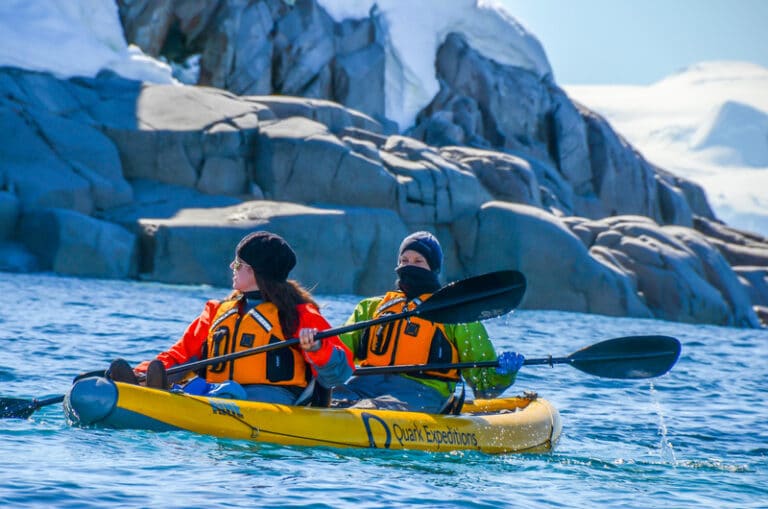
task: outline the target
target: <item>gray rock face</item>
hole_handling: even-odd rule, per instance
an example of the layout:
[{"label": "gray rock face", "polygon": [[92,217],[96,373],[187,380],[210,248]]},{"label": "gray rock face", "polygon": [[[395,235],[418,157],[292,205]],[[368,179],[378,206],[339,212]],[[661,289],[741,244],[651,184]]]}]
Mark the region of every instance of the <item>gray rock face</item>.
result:
[{"label": "gray rock face", "polygon": [[[287,119],[291,117],[301,117],[318,122],[326,126],[328,130],[336,134],[351,130],[359,129],[371,133],[382,133],[382,127],[380,123],[366,115],[359,112],[345,108],[336,103],[325,100],[304,99],[296,97],[272,96],[252,96],[247,98],[254,104],[264,108],[277,119]],[[266,118],[262,114],[260,118]]]},{"label": "gray rock face", "polygon": [[396,208],[397,182],[394,176],[385,170],[379,161],[373,160],[354,150],[341,140],[329,132],[325,125],[299,117],[291,117],[266,126],[260,131],[255,156],[258,170],[253,178],[268,198],[306,203],[313,202],[362,206]]},{"label": "gray rock face", "polygon": [[[251,170],[244,155],[258,125],[258,114],[253,106],[217,89],[155,85],[143,87],[135,96],[124,96],[122,101],[136,103],[132,121],[123,117],[100,115],[94,119],[117,146],[123,166],[125,177],[129,179],[150,179],[165,183],[197,188],[211,194],[244,194],[247,190],[247,173]],[[215,182],[216,176],[226,177],[227,181]]]},{"label": "gray rock face", "polygon": [[596,221],[589,221],[572,218],[567,223],[572,231],[577,231],[582,243],[595,254],[608,259],[610,264],[637,282],[637,289],[654,316],[681,321],[715,323],[740,326],[756,326],[758,322],[747,292],[730,266],[714,245],[693,229],[675,226],[660,226],[647,217],[633,216],[618,216]]},{"label": "gray rock face", "polygon": [[393,279],[395,257],[400,241],[407,233],[406,227],[394,212],[378,209],[348,209],[316,208],[282,202],[255,201],[224,208],[185,209],[171,219],[143,219],[139,221],[150,244],[148,270],[141,276],[146,279],[174,283],[202,283],[225,287],[231,285],[231,272],[228,267],[234,255],[234,248],[244,235],[254,230],[268,230],[284,236],[297,253],[298,264],[290,276],[318,292],[372,294],[382,292],[389,288]]},{"label": "gray rock face", "polygon": [[537,207],[542,207],[537,176],[529,162],[524,159],[512,155],[494,151],[455,146],[441,148],[440,154],[447,159],[454,161],[468,168],[477,178],[486,190],[497,200],[530,205]]},{"label": "gray rock face", "polygon": [[469,47],[460,35],[449,35],[435,59],[441,90],[419,116],[417,124],[399,134],[384,116],[383,32],[377,16],[336,24],[313,0],[241,2],[185,0],[175,2],[119,1],[127,36],[152,54],[201,52],[201,85],[196,87],[141,84],[106,73],[92,79],[60,80],[45,74],[0,68],[0,193],[0,271],[52,270],[65,274],[228,286],[234,245],[248,231],[267,228],[286,237],[300,256],[292,276],[317,292],[375,294],[391,287],[398,242],[409,232],[423,228],[437,233],[446,254],[444,278],[448,281],[487,271],[514,268],[525,272],[530,286],[523,306],[751,327],[768,318],[768,240],[717,223],[700,187],[650,165],[600,117],[573,103],[549,78],[493,62]]},{"label": "gray rock face", "polygon": [[[692,212],[688,200],[694,201],[696,186],[659,173],[610,128],[606,121],[590,111],[571,102],[564,92],[547,78],[541,78],[528,71],[498,64],[473,50],[459,34],[449,34],[436,57],[436,67],[441,86],[440,92],[419,116],[418,123],[409,133],[434,145],[466,145],[519,155],[537,164],[541,190],[535,201],[545,203],[552,212],[596,218],[618,214],[643,214],[660,222],[691,226]],[[697,211],[703,212],[709,207],[697,200]],[[680,188],[684,185],[689,191],[685,192]]]},{"label": "gray rock face", "polygon": [[479,273],[513,267],[528,275],[528,288],[524,303],[527,308],[550,308],[552,302],[558,301],[557,308],[563,310],[598,313],[608,315],[649,317],[653,315],[639,295],[634,281],[615,267],[604,263],[597,257],[593,257],[577,236],[570,233],[566,225],[555,217],[537,208],[522,205],[490,201],[484,205],[476,215],[457,222],[453,228],[454,237],[464,240],[459,247],[459,257],[463,265],[475,267]]},{"label": "gray rock face", "polygon": [[239,95],[260,95],[275,94],[330,99],[378,118],[384,118],[384,71],[385,57],[379,21],[375,17],[337,23],[314,1],[287,2],[283,0],[266,0],[255,2],[234,2],[218,0],[203,2],[193,0],[153,2],[118,0],[118,7],[127,38],[152,56],[164,55],[172,60],[181,60],[196,52],[201,54],[199,84],[229,90]]},{"label": "gray rock face", "polygon": [[768,268],[764,267],[746,266],[737,266],[732,268],[738,276],[740,281],[746,288],[748,295],[755,307],[759,307],[764,309],[768,309]]},{"label": "gray rock face", "polygon": [[39,261],[42,269],[75,276],[111,278],[128,278],[137,276],[136,237],[120,226],[93,218],[72,210],[58,209],[42,209],[28,212],[22,215],[19,225],[20,239]]},{"label": "gray rock face", "polygon": [[[682,179],[658,178],[659,171],[647,163],[597,115],[572,103],[563,91],[552,82],[549,74],[544,77],[521,68],[500,65],[471,48],[460,33],[448,34],[434,59],[441,91],[419,115],[417,126],[402,126],[408,134],[432,146],[467,146],[505,152],[534,161],[541,188],[538,201],[557,214],[596,218],[617,214],[643,214],[663,224],[691,225],[692,214],[713,218],[700,187]],[[330,99],[363,112],[382,123],[388,133],[392,125],[384,117],[384,41],[386,31],[375,10],[366,18],[335,23],[314,0],[245,2],[195,2],[191,1],[173,3],[117,2],[129,41],[137,43],[150,54],[162,53],[174,58],[202,50],[200,83],[226,89],[238,94],[281,94]],[[337,127],[323,119],[315,119],[337,131]]]},{"label": "gray rock face", "polygon": [[[130,189],[121,172],[119,158],[114,146],[104,135],[90,126],[41,111],[34,107],[22,112],[12,105],[0,103],[0,128],[4,134],[0,149],[0,160],[4,161],[0,169],[0,180],[4,182],[4,187],[12,190],[22,203],[36,207],[58,207],[76,210],[90,215],[94,210],[127,203],[132,199]],[[38,81],[36,85],[44,86]]]},{"label": "gray rock face", "polygon": [[471,100],[476,104],[480,114],[480,123],[460,123],[463,128],[473,127],[478,130],[464,132],[464,136],[470,138],[477,136],[485,140],[493,147],[501,149],[525,150],[535,157],[547,160],[549,156],[545,126],[539,119],[539,112],[551,109],[550,97],[536,74],[526,70],[502,66],[484,57],[469,47],[465,40],[459,34],[449,34],[436,56],[436,69],[438,78],[448,91],[427,107],[423,116],[429,116],[432,111],[436,112],[446,110],[448,105],[452,109]]},{"label": "gray rock face", "polygon": [[380,152],[383,163],[388,170],[396,175],[400,185],[398,196],[398,209],[407,224],[416,225],[447,224],[466,214],[475,210],[484,202],[490,199],[490,195],[479,183],[472,173],[443,158],[435,149],[410,138],[399,136],[390,136]]},{"label": "gray rock face", "polygon": [[385,118],[384,77],[385,54],[382,46],[375,43],[355,51],[338,55],[333,63],[332,72],[333,77],[332,92],[335,99],[353,109],[364,111],[374,118]]},{"label": "gray rock face", "polygon": [[652,169],[627,142],[611,129],[608,123],[598,115],[583,109],[583,116],[587,125],[587,133],[591,163],[593,169],[594,187],[595,194],[600,198],[600,212],[596,217],[608,215],[637,214],[649,217],[657,221],[662,221],[658,200],[657,183]]},{"label": "gray rock face", "polygon": [[0,270],[4,272],[25,273],[36,272],[41,270],[37,257],[28,251],[24,245],[18,242],[0,242]]},{"label": "gray rock face", "polygon": [[0,191],[0,241],[6,240],[12,237],[20,214],[20,201],[13,192],[5,191]]}]

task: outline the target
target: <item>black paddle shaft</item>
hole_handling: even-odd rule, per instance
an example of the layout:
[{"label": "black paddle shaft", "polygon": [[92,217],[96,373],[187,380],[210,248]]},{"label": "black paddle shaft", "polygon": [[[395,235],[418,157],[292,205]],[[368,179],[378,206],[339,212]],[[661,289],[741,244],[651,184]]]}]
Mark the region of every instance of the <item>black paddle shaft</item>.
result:
[{"label": "black paddle shaft", "polygon": [[[525,277],[519,271],[509,270],[490,273],[454,282],[443,287],[414,309],[362,322],[318,332],[315,337],[321,339],[391,321],[417,316],[433,322],[446,323],[465,323],[492,318],[508,313],[520,304],[526,289]],[[193,371],[209,365],[299,344],[299,340],[295,338],[264,346],[171,367],[167,371],[168,375],[184,372]],[[57,395],[38,399],[0,398],[0,418],[26,418],[41,407],[61,402],[65,396]],[[80,374],[74,381],[91,376],[103,376],[103,370]]]},{"label": "black paddle shaft", "polygon": [[[356,330],[360,330],[380,324],[416,316],[434,322],[451,324],[473,322],[496,317],[508,313],[520,304],[526,289],[526,281],[523,273],[513,270],[494,272],[469,278],[451,283],[443,287],[413,309],[318,332],[314,338],[321,339]],[[297,345],[300,339],[295,338],[271,344],[171,367],[166,371],[169,375],[196,370],[211,365],[229,361],[248,356]]]},{"label": "black paddle shaft", "polygon": [[[525,359],[524,365],[543,365],[568,364],[586,373],[605,378],[622,379],[641,379],[658,377],[668,372],[678,360],[681,349],[680,343],[677,339],[666,336],[629,336],[607,340],[584,348],[566,357],[553,357]],[[498,367],[498,360],[470,362],[372,367],[362,367],[355,370],[355,376],[446,370],[455,369],[487,368]]]},{"label": "black paddle shaft", "polygon": [[[601,377],[620,379],[640,379],[658,377],[668,372],[676,363],[681,352],[681,345],[677,339],[666,336],[629,336],[607,340],[584,348],[566,357],[554,357],[526,359],[523,365],[543,365],[568,364],[586,373]],[[407,365],[357,368],[355,376],[380,374],[434,371],[453,369],[487,368],[498,367],[498,360],[445,364]],[[0,418],[26,418],[41,407],[61,402],[64,395],[56,395],[32,400],[12,398],[0,398]],[[168,373],[172,373],[193,369],[194,362],[169,369]]]}]

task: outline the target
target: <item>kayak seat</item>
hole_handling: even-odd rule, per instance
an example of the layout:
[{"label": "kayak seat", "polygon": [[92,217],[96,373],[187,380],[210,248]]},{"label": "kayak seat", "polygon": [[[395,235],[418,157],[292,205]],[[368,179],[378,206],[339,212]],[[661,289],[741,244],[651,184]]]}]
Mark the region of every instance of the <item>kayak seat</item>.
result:
[{"label": "kayak seat", "polygon": [[466,395],[465,386],[462,379],[461,385],[461,389],[458,394],[454,392],[446,402],[443,407],[438,414],[447,415],[460,415],[462,409],[464,404]]},{"label": "kayak seat", "polygon": [[316,379],[313,379],[307,387],[297,398],[295,405],[300,406],[306,406],[326,408],[331,406],[332,389],[323,387]]},{"label": "kayak seat", "polygon": [[326,388],[316,382],[313,392],[312,397],[309,402],[307,406],[326,408],[330,407],[332,396],[333,388]]}]

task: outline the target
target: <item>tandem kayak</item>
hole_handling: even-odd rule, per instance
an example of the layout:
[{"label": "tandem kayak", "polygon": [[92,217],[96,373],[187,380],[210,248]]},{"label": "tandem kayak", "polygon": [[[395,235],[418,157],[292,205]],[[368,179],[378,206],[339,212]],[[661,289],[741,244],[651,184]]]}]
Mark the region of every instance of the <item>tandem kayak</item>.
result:
[{"label": "tandem kayak", "polygon": [[562,430],[560,415],[552,404],[533,395],[466,402],[460,415],[445,415],[387,410],[303,407],[190,395],[182,392],[171,392],[122,383],[99,377],[78,380],[64,397],[64,408],[68,419],[73,425],[126,429],[143,429],[159,431],[184,430],[218,437],[288,445],[421,450],[430,451],[475,450],[490,453],[546,452],[554,448]]}]

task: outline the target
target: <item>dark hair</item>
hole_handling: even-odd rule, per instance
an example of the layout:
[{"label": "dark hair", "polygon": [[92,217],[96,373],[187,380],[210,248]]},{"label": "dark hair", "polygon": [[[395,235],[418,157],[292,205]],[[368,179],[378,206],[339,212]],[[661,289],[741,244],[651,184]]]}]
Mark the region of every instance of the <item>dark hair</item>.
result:
[{"label": "dark hair", "polygon": [[262,296],[265,301],[272,302],[277,308],[281,327],[286,339],[296,336],[299,321],[298,312],[296,308],[299,304],[309,303],[320,308],[309,292],[305,289],[295,280],[290,280],[280,281],[262,277],[258,274],[254,273],[256,281]]}]

